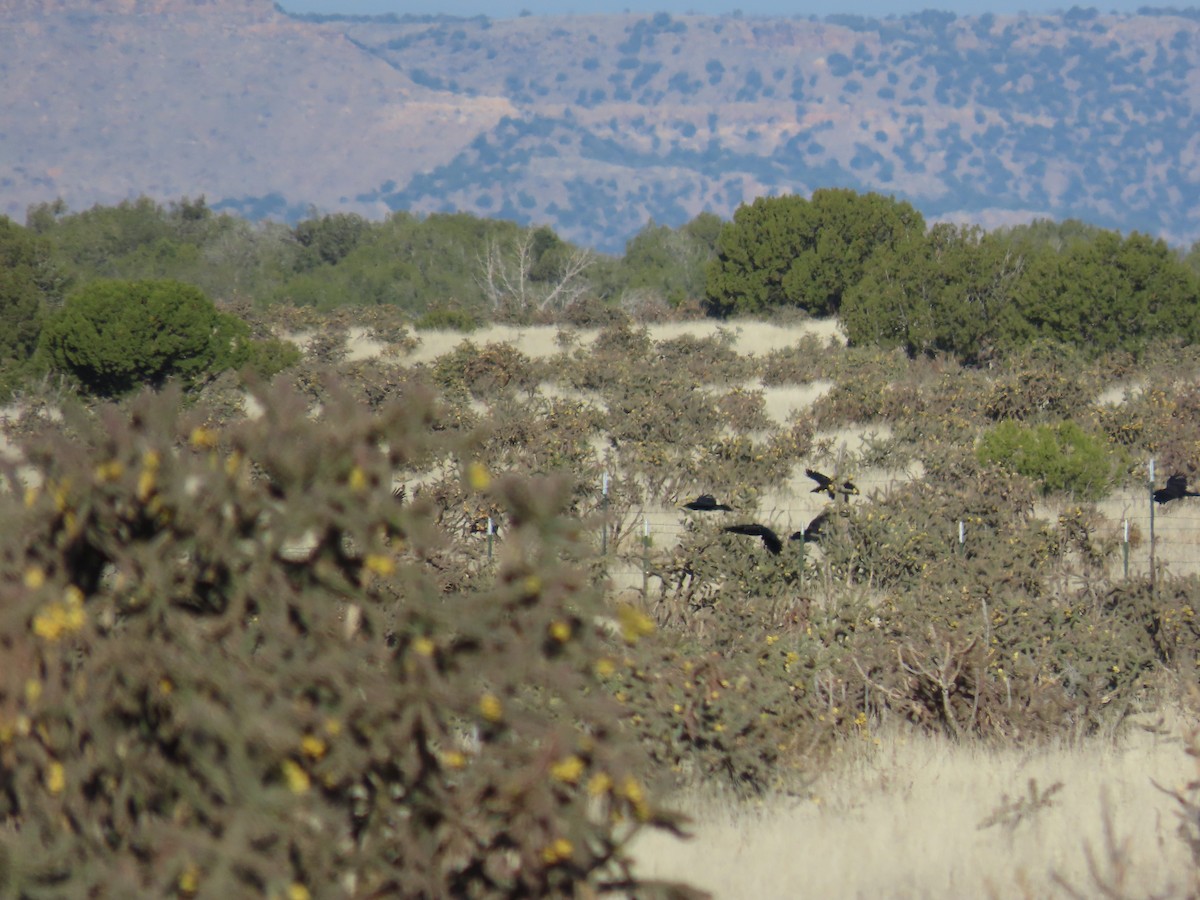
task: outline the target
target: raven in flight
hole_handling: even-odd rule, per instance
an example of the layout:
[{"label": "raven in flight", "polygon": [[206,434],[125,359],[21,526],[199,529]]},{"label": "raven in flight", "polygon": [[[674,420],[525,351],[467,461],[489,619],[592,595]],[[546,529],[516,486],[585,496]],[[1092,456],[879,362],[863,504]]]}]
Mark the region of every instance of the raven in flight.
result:
[{"label": "raven in flight", "polygon": [[818,484],[810,493],[826,492],[832,500],[840,492],[844,499],[848,501],[849,497],[860,493],[858,487],[851,481],[846,479],[840,487],[835,485],[834,479],[818,471],[806,468],[804,473]]},{"label": "raven in flight", "polygon": [[709,512],[710,511],[732,511],[732,507],[723,503],[718,503],[713,495],[709,494],[702,494],[692,501],[683,505],[683,508],[695,511]]},{"label": "raven in flight", "polygon": [[[778,555],[782,551],[783,543],[780,537],[769,527],[755,523],[748,523],[728,526],[722,530],[726,532],[760,537],[767,551],[774,555]],[[799,540],[805,543],[813,543],[818,541],[821,532],[828,520],[828,512],[823,512],[811,521],[803,531],[797,531],[790,535],[789,541]]]},{"label": "raven in flight", "polygon": [[828,522],[829,516],[828,511],[824,511],[814,518],[802,532],[794,533],[790,539],[796,539],[798,534],[804,543],[813,543],[818,542],[821,533]]},{"label": "raven in flight", "polygon": [[1166,486],[1155,490],[1152,495],[1154,501],[1160,504],[1187,497],[1198,497],[1200,493],[1189,491],[1187,487],[1187,477],[1181,474],[1174,474],[1168,478]]}]

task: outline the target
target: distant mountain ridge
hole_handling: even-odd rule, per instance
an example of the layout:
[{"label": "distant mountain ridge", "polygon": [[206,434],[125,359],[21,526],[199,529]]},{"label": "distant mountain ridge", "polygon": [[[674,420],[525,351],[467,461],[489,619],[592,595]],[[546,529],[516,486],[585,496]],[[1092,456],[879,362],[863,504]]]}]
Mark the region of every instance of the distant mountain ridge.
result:
[{"label": "distant mountain ridge", "polygon": [[1158,10],[1122,17],[1074,7],[1062,16],[956,16],[935,11],[886,20],[834,15],[823,19],[635,15],[562,17],[293,17],[260,0],[9,0],[0,9],[0,181],[5,213],[21,220],[27,205],[63,197],[73,209],[144,193],[166,200],[205,194],[211,204],[258,216],[347,209],[375,218],[393,210],[458,210],[549,225],[573,241],[616,252],[649,220],[677,226],[707,208],[724,216],[758,195],[839,187],[878,191],[911,200],[927,216],[996,225],[1044,215],[1157,234],[1179,245],[1200,239],[1200,13]]}]

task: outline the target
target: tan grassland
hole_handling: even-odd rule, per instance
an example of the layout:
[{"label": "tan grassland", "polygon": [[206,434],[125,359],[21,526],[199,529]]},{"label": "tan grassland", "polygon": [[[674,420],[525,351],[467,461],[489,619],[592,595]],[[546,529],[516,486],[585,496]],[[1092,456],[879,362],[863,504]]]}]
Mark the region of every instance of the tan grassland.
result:
[{"label": "tan grassland", "polygon": [[[686,841],[658,832],[642,837],[635,850],[641,876],[683,881],[710,891],[717,900],[819,898],[940,898],[1079,897],[1195,897],[1197,870],[1177,832],[1179,803],[1156,786],[1178,791],[1196,776],[1196,762],[1185,754],[1177,726],[1156,734],[1134,729],[1116,743],[1098,740],[1074,747],[989,749],[932,738],[891,734],[809,786],[802,797],[773,796],[755,804],[730,803],[719,797],[691,796],[683,804],[693,817],[692,839]],[[1047,797],[1045,808],[1019,810],[1030,797]]]}]

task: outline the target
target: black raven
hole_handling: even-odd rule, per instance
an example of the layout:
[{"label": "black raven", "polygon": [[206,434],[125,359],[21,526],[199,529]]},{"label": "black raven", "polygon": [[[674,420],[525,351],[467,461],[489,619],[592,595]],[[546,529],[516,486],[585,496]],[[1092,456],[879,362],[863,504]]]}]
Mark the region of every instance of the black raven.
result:
[{"label": "black raven", "polygon": [[[780,537],[769,527],[756,523],[744,523],[725,527],[723,531],[731,533],[760,537],[766,550],[773,555],[777,555],[782,551],[783,543]],[[828,520],[828,513],[821,513],[802,531],[796,531],[789,536],[788,541],[794,541],[799,540],[805,543],[813,543],[818,541],[820,533]]]},{"label": "black raven", "polygon": [[818,471],[806,468],[805,473],[811,479],[818,483],[811,493],[827,493],[832,500],[838,493],[842,494],[844,500],[848,500],[851,495],[857,495],[861,492],[851,480],[844,481],[840,487],[835,485],[834,479]]},{"label": "black raven", "polygon": [[817,487],[810,491],[813,493],[828,492],[831,498],[834,496],[833,479],[822,473],[812,469],[806,468],[805,473],[809,478],[817,482]]},{"label": "black raven", "polygon": [[732,507],[723,503],[718,503],[713,495],[709,494],[702,494],[692,501],[683,505],[683,508],[695,511],[731,511]]},{"label": "black raven", "polygon": [[778,555],[782,549],[782,542],[778,535],[768,527],[754,523],[748,523],[729,526],[722,529],[726,532],[760,537],[766,549],[773,555]]},{"label": "black raven", "polygon": [[1154,501],[1160,504],[1187,497],[1198,497],[1200,493],[1189,491],[1187,487],[1187,477],[1181,474],[1174,474],[1168,478],[1166,486],[1155,490],[1152,495]]},{"label": "black raven", "polygon": [[821,533],[828,521],[829,513],[826,511],[821,513],[811,521],[807,527],[801,532],[794,533],[790,538],[794,540],[797,539],[797,535],[806,543],[814,543],[818,541]]}]

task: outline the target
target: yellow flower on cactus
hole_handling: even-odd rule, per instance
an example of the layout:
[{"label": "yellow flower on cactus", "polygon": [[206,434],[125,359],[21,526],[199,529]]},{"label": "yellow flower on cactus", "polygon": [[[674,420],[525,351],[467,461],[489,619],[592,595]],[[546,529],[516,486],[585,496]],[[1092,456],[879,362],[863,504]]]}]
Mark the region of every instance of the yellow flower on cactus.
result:
[{"label": "yellow flower on cactus", "polygon": [[36,636],[52,642],[57,641],[65,633],[65,617],[59,604],[53,604],[47,609],[35,616],[33,622],[33,631]]},{"label": "yellow flower on cactus", "polygon": [[503,707],[500,698],[491,693],[486,693],[480,698],[479,705],[479,709],[481,714],[487,721],[495,723],[500,721],[503,717]]},{"label": "yellow flower on cactus", "polygon": [[302,884],[293,882],[287,889],[287,900],[310,900],[311,895],[307,888]]},{"label": "yellow flower on cactus", "polygon": [[434,641],[426,636],[418,636],[413,641],[412,646],[414,653],[420,656],[427,657],[431,657],[434,653],[436,649],[436,645]]},{"label": "yellow flower on cactus", "polygon": [[198,867],[193,863],[189,862],[184,868],[179,877],[178,882],[179,889],[182,894],[189,896],[196,894],[198,890],[200,874]]},{"label": "yellow flower on cactus", "polygon": [[598,772],[589,779],[587,787],[588,794],[593,797],[599,797],[611,792],[613,785],[613,781],[610,775],[604,772]]},{"label": "yellow flower on cactus", "polygon": [[627,800],[633,808],[635,816],[641,821],[646,821],[649,817],[649,806],[646,800],[644,790],[638,781],[632,776],[628,776],[623,780],[618,794]]},{"label": "yellow flower on cactus", "polygon": [[320,759],[327,753],[327,746],[324,741],[320,737],[310,734],[304,736],[301,740],[300,745],[302,753],[306,756],[312,759]]},{"label": "yellow flower on cactus", "polygon": [[570,623],[559,620],[555,620],[549,627],[549,631],[552,638],[559,643],[565,643],[569,641],[572,635],[572,629]]},{"label": "yellow flower on cactus", "polygon": [[542,850],[542,857],[545,862],[550,865],[554,865],[570,858],[573,852],[573,845],[568,839],[559,837]]},{"label": "yellow flower on cactus", "polygon": [[646,613],[630,604],[625,603],[618,606],[617,613],[618,621],[621,627],[623,637],[629,644],[634,644],[642,637],[652,634],[655,629],[655,623]]},{"label": "yellow flower on cactus", "polygon": [[71,584],[66,591],[64,601],[64,628],[70,632],[76,632],[82,629],[86,621],[86,615],[84,611],[84,595],[81,589]]},{"label": "yellow flower on cactus", "polygon": [[300,794],[307,792],[311,785],[311,780],[307,772],[297,763],[291,759],[283,760],[281,767],[285,782],[293,793]]},{"label": "yellow flower on cactus", "polygon": [[217,433],[213,430],[203,426],[197,426],[192,431],[190,437],[190,442],[193,447],[199,449],[212,449],[216,447],[218,443],[218,438]]},{"label": "yellow flower on cactus", "polygon": [[144,502],[150,497],[156,486],[156,472],[145,468],[139,475],[137,490],[138,499]]},{"label": "yellow flower on cactus", "polygon": [[44,570],[36,566],[32,566],[25,571],[24,576],[24,583],[26,587],[32,590],[38,589],[44,585],[46,578]]},{"label": "yellow flower on cactus", "polygon": [[60,762],[54,761],[49,764],[44,777],[44,781],[46,788],[51,794],[56,796],[60,794],[64,791],[66,784],[65,771],[63,766]]},{"label": "yellow flower on cactus", "polygon": [[115,482],[120,478],[124,471],[124,465],[118,460],[110,460],[96,465],[94,472],[96,481],[102,484]]},{"label": "yellow flower on cactus", "polygon": [[366,489],[368,481],[366,474],[362,468],[356,465],[352,470],[349,477],[348,482],[350,489],[356,493],[361,493]]},{"label": "yellow flower on cactus", "polygon": [[586,767],[584,761],[575,755],[571,755],[553,764],[550,769],[551,777],[557,781],[569,784],[577,784]]},{"label": "yellow flower on cactus", "polygon": [[386,577],[394,574],[396,570],[395,561],[389,556],[381,554],[368,554],[364,560],[364,564],[367,570],[382,577]]},{"label": "yellow flower on cactus", "polygon": [[472,490],[479,492],[487,490],[491,483],[491,477],[485,465],[477,461],[471,463],[467,466],[466,473],[467,482]]}]

